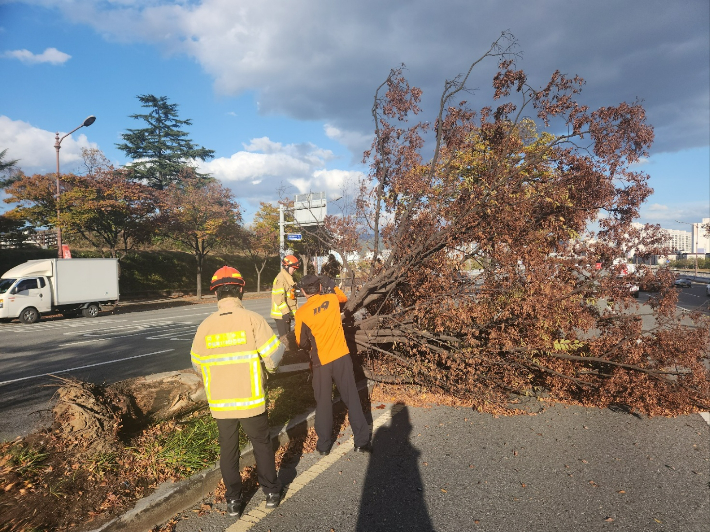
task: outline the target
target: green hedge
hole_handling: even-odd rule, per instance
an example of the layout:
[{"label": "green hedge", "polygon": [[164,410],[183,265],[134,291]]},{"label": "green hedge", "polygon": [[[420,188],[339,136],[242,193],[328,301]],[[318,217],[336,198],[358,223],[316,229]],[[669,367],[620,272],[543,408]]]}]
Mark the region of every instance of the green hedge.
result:
[{"label": "green hedge", "polygon": [[[119,287],[122,296],[154,291],[183,291],[192,293],[196,292],[196,263],[194,257],[188,253],[176,251],[142,251],[130,253],[120,260],[121,268]],[[237,268],[245,278],[247,292],[256,292],[257,274],[253,264],[248,257],[238,255],[216,254],[207,256],[203,265],[202,285],[203,295],[209,293],[209,286],[212,274],[222,266],[226,264]],[[0,250],[0,274],[28,260],[50,258],[56,257],[56,251],[34,248]],[[278,256],[269,260],[261,275],[262,290],[268,290],[279,269]],[[76,258],[87,258],[102,257],[99,253],[91,251],[72,250],[72,256]]]}]

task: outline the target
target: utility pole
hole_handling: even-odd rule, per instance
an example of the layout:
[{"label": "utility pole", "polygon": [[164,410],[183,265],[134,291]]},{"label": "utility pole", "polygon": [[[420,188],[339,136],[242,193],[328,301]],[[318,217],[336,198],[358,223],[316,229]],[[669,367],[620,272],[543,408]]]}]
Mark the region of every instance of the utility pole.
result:
[{"label": "utility pole", "polygon": [[284,229],[285,223],[284,208],[283,204],[279,203],[279,221],[280,243],[280,260],[282,260],[285,255],[285,233]]}]

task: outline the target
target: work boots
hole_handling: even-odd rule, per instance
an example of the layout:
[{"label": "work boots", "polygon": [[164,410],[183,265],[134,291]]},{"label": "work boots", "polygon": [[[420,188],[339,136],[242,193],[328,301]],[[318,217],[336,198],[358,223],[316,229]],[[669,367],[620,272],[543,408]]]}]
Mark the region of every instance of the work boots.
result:
[{"label": "work boots", "polygon": [[281,499],[281,495],[280,491],[275,493],[267,493],[266,496],[265,508],[272,509],[278,507],[280,503]]},{"label": "work boots", "polygon": [[242,498],[236,499],[227,499],[227,511],[230,516],[235,517],[240,517],[242,513]]}]

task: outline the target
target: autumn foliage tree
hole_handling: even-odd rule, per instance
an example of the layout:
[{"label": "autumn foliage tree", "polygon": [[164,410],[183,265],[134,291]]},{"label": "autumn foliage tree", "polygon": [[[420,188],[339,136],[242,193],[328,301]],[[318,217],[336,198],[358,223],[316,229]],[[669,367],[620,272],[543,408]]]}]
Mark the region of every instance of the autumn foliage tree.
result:
[{"label": "autumn foliage tree", "polygon": [[154,189],[140,183],[129,181],[126,176],[126,170],[116,170],[111,167],[99,168],[91,175],[82,176],[70,175],[64,177],[66,189],[62,195],[60,203],[60,221],[63,227],[80,235],[96,249],[107,250],[111,257],[116,257],[120,254],[125,255],[138,244],[149,242],[156,231],[155,223],[161,199]]},{"label": "autumn foliage tree", "polygon": [[213,250],[243,243],[241,208],[234,198],[232,192],[215,181],[200,187],[193,179],[185,179],[186,186],[171,185],[165,191],[159,224],[162,234],[193,254],[196,262],[196,289],[198,298],[202,297],[202,270],[204,258]]},{"label": "autumn foliage tree", "polygon": [[268,203],[260,202],[260,208],[255,214],[253,223],[246,233],[246,250],[253,262],[257,276],[257,292],[260,292],[261,286],[261,275],[269,259],[278,257],[280,245],[279,218],[279,208]]},{"label": "autumn foliage tree", "polygon": [[30,176],[22,175],[19,179],[8,186],[5,191],[8,196],[3,200],[7,203],[17,205],[6,215],[12,219],[26,221],[34,227],[55,227],[57,222],[56,185],[56,174],[35,174]]},{"label": "autumn foliage tree", "polygon": [[[512,392],[527,394],[546,389],[552,397],[605,406],[616,402],[648,413],[681,412],[710,405],[710,381],[702,360],[708,353],[708,329],[697,315],[679,316],[671,277],[662,271],[655,277],[659,290],[643,307],[631,295],[627,278],[617,263],[630,249],[647,255],[664,251],[658,228],[646,227],[642,234],[631,226],[643,201],[652,193],[647,176],[631,166],[647,153],[654,136],[641,105],[624,103],[592,110],[578,101],[584,80],[555,72],[546,86],[532,87],[523,71],[516,68],[515,41],[505,33],[463,75],[445,82],[436,117],[410,122],[420,111],[421,90],[409,85],[401,69],[394,69],[376,93],[373,108],[376,129],[372,149],[365,155],[370,164],[369,182],[359,199],[360,215],[374,231],[373,258],[383,249],[389,251],[382,265],[374,262],[362,287],[351,295],[345,309],[349,338],[366,359],[366,372],[380,381],[413,382],[469,400],[480,409],[505,404]],[[479,62],[493,58],[500,62],[491,95],[496,104],[473,111],[463,99],[469,79]],[[475,277],[464,272],[471,263],[476,266]],[[652,275],[642,267],[639,276]]]},{"label": "autumn foliage tree", "polygon": [[93,169],[92,173],[82,176],[67,173],[62,176],[62,193],[59,200],[59,218],[57,218],[56,183],[56,174],[22,176],[5,190],[9,197],[4,201],[18,205],[6,215],[15,220],[26,221],[35,227],[55,227],[59,222],[64,230],[79,235],[96,249],[106,251],[113,257],[126,253],[137,244],[148,241],[155,230],[154,222],[159,202],[157,192],[148,186],[126,180],[125,171],[104,165]]}]

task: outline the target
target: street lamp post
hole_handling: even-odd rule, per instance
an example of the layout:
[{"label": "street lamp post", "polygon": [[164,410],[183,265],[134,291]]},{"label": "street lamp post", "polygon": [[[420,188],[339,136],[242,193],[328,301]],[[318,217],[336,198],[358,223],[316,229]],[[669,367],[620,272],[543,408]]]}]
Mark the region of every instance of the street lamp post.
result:
[{"label": "street lamp post", "polygon": [[56,161],[57,165],[56,176],[56,193],[57,215],[57,239],[58,257],[59,259],[63,258],[61,228],[59,219],[60,215],[59,201],[60,195],[60,174],[59,151],[61,146],[61,142],[68,136],[82,127],[87,127],[94,123],[96,117],[92,115],[85,119],[83,123],[62,137],[59,137],[59,132],[57,132],[55,137]]},{"label": "street lamp post", "polygon": [[698,272],[697,251],[698,244],[697,243],[696,228],[695,224],[692,223],[675,220],[677,224],[678,223],[689,225],[693,228],[691,235],[692,240],[693,244],[693,250],[695,262],[695,277],[697,281]]}]

